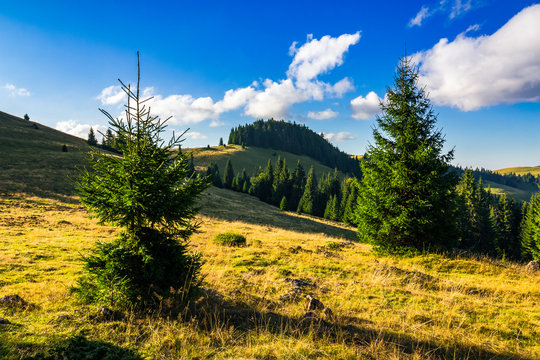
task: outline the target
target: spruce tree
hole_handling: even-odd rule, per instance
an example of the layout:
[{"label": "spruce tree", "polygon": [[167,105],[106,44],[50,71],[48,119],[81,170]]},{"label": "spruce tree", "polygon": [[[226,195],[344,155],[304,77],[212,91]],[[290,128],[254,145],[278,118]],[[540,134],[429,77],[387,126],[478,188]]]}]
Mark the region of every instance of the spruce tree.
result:
[{"label": "spruce tree", "polygon": [[91,127],[88,134],[88,138],[87,141],[88,145],[93,146],[97,146],[98,143],[96,138],[95,135],[93,128]]},{"label": "spruce tree", "polygon": [[192,289],[200,283],[201,256],[188,254],[187,239],[199,227],[194,218],[197,212],[196,198],[208,185],[206,178],[188,176],[188,159],[180,153],[171,150],[177,147],[182,140],[181,136],[173,136],[167,144],[161,136],[166,127],[165,122],[152,115],[140,95],[140,75],[135,90],[121,82],[122,88],[129,98],[123,118],[115,118],[101,109],[119,138],[118,145],[123,156],[113,156],[95,149],[90,154],[91,169],[82,169],[77,185],[81,203],[101,222],[121,227],[121,232],[117,239],[111,242],[98,243],[89,256],[84,257],[86,275],[79,280],[78,285],[74,290],[86,301],[129,307],[159,307],[166,304],[182,304],[192,293]]},{"label": "spruce tree", "polygon": [[382,115],[377,117],[377,126],[373,131],[375,145],[369,145],[365,160],[361,162],[363,177],[359,190],[359,198],[356,213],[358,224],[358,235],[362,240],[370,242],[381,248],[391,251],[407,248],[423,249],[446,248],[453,246],[456,238],[455,224],[456,212],[455,187],[457,183],[457,175],[450,169],[449,162],[453,157],[453,150],[443,155],[444,137],[440,130],[435,129],[436,118],[426,94],[417,84],[418,71],[405,56],[399,63],[394,78],[394,87],[387,90],[387,101],[381,104]]},{"label": "spruce tree", "polygon": [[531,198],[528,204],[526,204],[521,228],[521,233],[522,255],[525,260],[535,260],[540,261],[540,193],[536,193]]},{"label": "spruce tree", "polygon": [[224,188],[231,189],[233,180],[234,178],[234,171],[230,159],[228,159],[226,163],[222,182]]},{"label": "spruce tree", "polygon": [[312,215],[314,214],[314,206],[316,206],[317,198],[317,180],[315,175],[313,165],[309,170],[303,194],[299,202],[297,210],[298,213],[304,213]]},{"label": "spruce tree", "polygon": [[223,139],[224,138],[220,137],[219,144],[219,146],[223,146],[224,144]]},{"label": "spruce tree", "polygon": [[287,211],[288,209],[288,205],[287,198],[284,196],[283,196],[280,203],[280,210],[283,211]]},{"label": "spruce tree", "polygon": [[499,199],[498,205],[496,211],[497,230],[498,230],[497,244],[498,250],[500,256],[507,257],[512,251],[512,236],[513,238],[512,229],[512,212],[511,205],[505,193],[503,193]]}]

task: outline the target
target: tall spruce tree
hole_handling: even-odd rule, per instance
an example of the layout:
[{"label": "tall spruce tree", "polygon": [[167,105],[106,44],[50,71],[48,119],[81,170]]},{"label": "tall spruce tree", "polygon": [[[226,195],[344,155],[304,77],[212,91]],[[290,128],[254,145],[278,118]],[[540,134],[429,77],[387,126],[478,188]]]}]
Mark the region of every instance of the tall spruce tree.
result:
[{"label": "tall spruce tree", "polygon": [[521,229],[521,235],[522,255],[525,260],[535,260],[540,261],[540,193],[536,193],[531,198],[528,204],[526,205],[523,217]]},{"label": "tall spruce tree", "polygon": [[312,215],[314,214],[314,207],[316,206],[318,198],[317,193],[317,180],[315,175],[313,165],[309,170],[303,194],[299,202],[297,210],[298,213],[304,213]]},{"label": "tall spruce tree", "polygon": [[387,101],[381,104],[382,115],[376,118],[378,127],[373,130],[375,144],[369,146],[362,167],[363,177],[360,187],[356,215],[358,223],[358,235],[361,239],[369,241],[377,246],[391,251],[403,248],[430,249],[435,248],[446,248],[454,245],[456,237],[455,224],[456,212],[455,187],[457,183],[457,175],[449,168],[449,162],[453,157],[453,150],[443,155],[444,137],[440,130],[435,129],[436,118],[426,94],[417,84],[418,74],[416,67],[406,57],[401,59],[394,77],[394,88],[387,89]]},{"label": "tall spruce tree", "polygon": [[90,154],[89,161],[93,169],[82,169],[77,185],[81,202],[100,222],[115,225],[122,229],[118,238],[111,242],[98,243],[90,255],[84,258],[86,275],[79,280],[78,286],[74,289],[84,300],[128,307],[159,307],[166,299],[182,301],[188,298],[194,285],[200,282],[201,256],[188,254],[187,240],[199,225],[194,220],[197,211],[196,198],[208,185],[206,178],[188,176],[188,159],[180,153],[171,150],[177,147],[182,140],[182,135],[175,136],[166,144],[161,136],[166,127],[165,122],[152,115],[140,95],[140,72],[135,90],[121,82],[122,87],[128,98],[124,117],[116,119],[102,109],[119,139],[118,146],[123,156],[113,156],[95,149]]},{"label": "tall spruce tree", "polygon": [[233,180],[234,178],[234,171],[230,159],[228,159],[226,163],[222,183],[224,188],[231,189]]}]

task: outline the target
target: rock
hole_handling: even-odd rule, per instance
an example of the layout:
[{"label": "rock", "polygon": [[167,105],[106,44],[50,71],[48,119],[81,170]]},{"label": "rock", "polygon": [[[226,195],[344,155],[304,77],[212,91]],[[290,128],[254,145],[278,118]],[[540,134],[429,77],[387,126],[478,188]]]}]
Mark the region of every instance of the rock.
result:
[{"label": "rock", "polygon": [[311,312],[306,312],[303,316],[304,319],[316,319],[317,317],[315,313]]},{"label": "rock", "polygon": [[284,279],[287,283],[288,281],[292,286],[294,288],[302,289],[308,287],[315,287],[315,284],[309,282],[305,280],[299,279],[286,278]]},{"label": "rock", "polygon": [[525,269],[531,272],[535,272],[540,270],[540,262],[536,260],[532,261],[531,261],[526,265]]},{"label": "rock", "polygon": [[321,301],[315,298],[310,295],[307,295],[306,298],[308,301],[307,310],[323,310],[325,307]]},{"label": "rock", "polygon": [[12,323],[8,320],[3,318],[0,318],[0,325],[10,324]]},{"label": "rock", "polygon": [[101,308],[100,306],[98,310],[100,314],[101,315],[104,317],[111,318],[114,316],[114,311],[106,307],[102,306]]},{"label": "rock", "polygon": [[17,294],[12,294],[14,295],[6,295],[0,298],[0,304],[10,306],[16,306],[23,307],[29,304]]},{"label": "rock", "polygon": [[323,312],[323,316],[324,316],[326,320],[330,320],[333,319],[334,315],[331,309],[329,308],[324,308]]}]

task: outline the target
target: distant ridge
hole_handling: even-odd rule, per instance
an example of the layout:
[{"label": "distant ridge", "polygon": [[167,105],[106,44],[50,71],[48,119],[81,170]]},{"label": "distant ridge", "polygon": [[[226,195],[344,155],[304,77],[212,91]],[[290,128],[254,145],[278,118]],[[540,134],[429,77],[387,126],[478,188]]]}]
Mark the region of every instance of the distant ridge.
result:
[{"label": "distant ridge", "polygon": [[270,119],[268,120],[258,120],[251,124],[241,125],[231,130],[229,137],[228,144],[251,146],[280,150],[295,154],[308,156],[331,168],[336,168],[344,173],[353,174],[357,176],[361,174],[359,162],[356,157],[352,157],[339,149],[323,137],[304,125],[288,122]]}]

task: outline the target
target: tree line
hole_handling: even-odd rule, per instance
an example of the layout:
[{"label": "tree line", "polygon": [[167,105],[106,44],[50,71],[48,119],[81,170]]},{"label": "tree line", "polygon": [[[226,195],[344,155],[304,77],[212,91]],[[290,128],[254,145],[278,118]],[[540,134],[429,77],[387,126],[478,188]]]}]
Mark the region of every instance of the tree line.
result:
[{"label": "tree line", "polygon": [[101,144],[98,143],[95,133],[92,126],[89,131],[88,136],[86,141],[88,145],[106,150],[112,152],[121,153],[121,144],[119,144],[119,141],[122,141],[116,133],[109,128],[107,130],[103,135]]},{"label": "tree line", "polygon": [[341,151],[325,139],[322,133],[318,134],[304,125],[271,119],[266,121],[262,120],[255,121],[253,124],[241,125],[232,129],[229,135],[228,144],[233,144],[247,146],[254,146],[286,151],[294,154],[305,155],[317,160],[323,164],[331,168],[336,168],[344,173],[348,173],[360,176],[360,168],[357,159]]},{"label": "tree line", "polygon": [[354,225],[354,208],[356,203],[357,191],[355,184],[355,178],[349,177],[341,180],[337,168],[326,174],[319,181],[312,166],[307,173],[299,160],[294,170],[290,171],[285,158],[278,157],[275,164],[269,159],[265,168],[260,167],[252,174],[248,175],[245,168],[241,172],[235,173],[232,162],[228,159],[222,174],[217,164],[212,163],[207,167],[206,175],[214,186],[225,188],[255,196],[265,202],[280,207],[281,210],[298,212],[343,222]]}]

